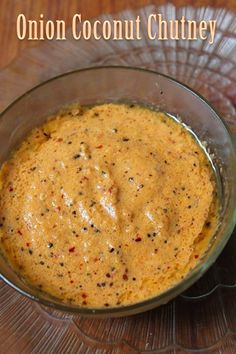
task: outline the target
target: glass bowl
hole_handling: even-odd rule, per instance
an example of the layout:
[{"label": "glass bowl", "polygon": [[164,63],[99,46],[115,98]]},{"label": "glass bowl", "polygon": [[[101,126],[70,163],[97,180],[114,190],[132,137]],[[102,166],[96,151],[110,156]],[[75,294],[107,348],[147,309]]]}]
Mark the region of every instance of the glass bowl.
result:
[{"label": "glass bowl", "polygon": [[236,220],[236,144],[233,137],[224,122],[206,100],[188,87],[173,79],[157,72],[137,68],[114,66],[108,67],[96,67],[70,72],[52,79],[32,89],[16,100],[1,114],[0,129],[1,148],[0,153],[0,163],[4,162],[8,157],[10,153],[32,128],[43,123],[49,115],[55,112],[63,106],[78,102],[82,105],[88,105],[109,102],[122,102],[137,103],[150,106],[180,117],[183,123],[191,127],[200,140],[205,143],[216,167],[221,187],[220,199],[221,205],[219,225],[209,248],[197,265],[183,280],[161,294],[138,303],[122,307],[94,309],[64,303],[32,287],[17,275],[1,255],[0,259],[2,279],[8,284],[21,293],[42,304],[56,309],[88,316],[111,317],[127,316],[148,310],[166,303],[192,285],[195,281],[201,277],[214,262],[223,249],[233,230]]}]

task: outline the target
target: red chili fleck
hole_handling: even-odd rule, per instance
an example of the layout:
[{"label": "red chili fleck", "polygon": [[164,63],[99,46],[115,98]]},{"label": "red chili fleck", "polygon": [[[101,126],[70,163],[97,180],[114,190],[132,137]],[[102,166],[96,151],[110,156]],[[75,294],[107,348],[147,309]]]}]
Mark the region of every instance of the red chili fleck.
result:
[{"label": "red chili fleck", "polygon": [[127,274],[123,274],[123,278],[126,282],[128,279],[128,278]]},{"label": "red chili fleck", "polygon": [[103,148],[103,145],[99,145],[95,148],[99,149]]},{"label": "red chili fleck", "polygon": [[60,212],[61,208],[60,206],[59,206],[56,207]]},{"label": "red chili fleck", "polygon": [[71,247],[70,249],[69,247],[69,252],[74,252],[75,248],[76,247]]},{"label": "red chili fleck", "polygon": [[195,259],[199,258],[199,255],[195,255],[195,257],[194,255]]},{"label": "red chili fleck", "polygon": [[139,242],[143,239],[141,237],[137,237],[135,240],[137,242]]},{"label": "red chili fleck", "polygon": [[110,193],[112,193],[113,186],[109,188],[108,191]]},{"label": "red chili fleck", "polygon": [[84,300],[82,303],[83,305],[87,305],[87,302]]},{"label": "red chili fleck", "polygon": [[19,230],[16,232],[21,235],[22,235],[22,232]]},{"label": "red chili fleck", "polygon": [[73,281],[72,279],[70,282],[71,284],[75,282]]},{"label": "red chili fleck", "polygon": [[26,246],[29,247],[30,245],[30,243],[26,243]]},{"label": "red chili fleck", "polygon": [[13,187],[10,187],[9,190],[11,193],[13,191]]},{"label": "red chili fleck", "polygon": [[85,298],[83,299],[87,298],[87,294],[83,293],[82,294],[82,298]]},{"label": "red chili fleck", "polygon": [[64,140],[62,138],[58,138],[57,140],[58,142],[62,142]]}]

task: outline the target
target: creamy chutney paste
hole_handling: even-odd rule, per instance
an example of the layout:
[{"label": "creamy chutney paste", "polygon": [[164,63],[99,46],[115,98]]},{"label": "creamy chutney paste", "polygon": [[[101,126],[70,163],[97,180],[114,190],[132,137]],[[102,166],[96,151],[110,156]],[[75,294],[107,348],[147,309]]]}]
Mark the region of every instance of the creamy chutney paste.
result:
[{"label": "creamy chutney paste", "polygon": [[215,228],[215,186],[213,170],[204,151],[190,132],[179,123],[165,114],[141,106],[118,104],[106,104],[87,108],[75,106],[50,118],[43,126],[34,129],[1,169],[0,213],[0,227],[2,251],[14,269],[29,283],[63,301],[90,307],[105,307],[132,304],[156,295],[175,285],[194,267],[206,250]]}]

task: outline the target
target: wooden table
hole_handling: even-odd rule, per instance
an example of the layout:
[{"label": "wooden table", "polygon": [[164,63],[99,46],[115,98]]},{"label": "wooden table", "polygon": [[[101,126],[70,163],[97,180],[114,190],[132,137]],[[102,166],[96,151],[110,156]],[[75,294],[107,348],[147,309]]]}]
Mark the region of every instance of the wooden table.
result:
[{"label": "wooden table", "polygon": [[[1,50],[0,61],[0,69],[1,69],[8,65],[14,58],[18,56],[23,49],[32,46],[39,45],[41,41],[21,41],[17,38],[16,31],[16,21],[18,14],[23,13],[27,19],[38,19],[40,14],[43,13],[45,19],[50,20],[63,19],[69,25],[73,15],[76,13],[82,13],[85,18],[92,18],[104,13],[115,13],[123,10],[127,8],[139,8],[149,4],[160,5],[168,2],[164,0],[0,0],[0,46]],[[172,0],[172,3],[177,4],[181,6],[186,5],[224,7],[236,11],[236,0],[231,0]]]}]

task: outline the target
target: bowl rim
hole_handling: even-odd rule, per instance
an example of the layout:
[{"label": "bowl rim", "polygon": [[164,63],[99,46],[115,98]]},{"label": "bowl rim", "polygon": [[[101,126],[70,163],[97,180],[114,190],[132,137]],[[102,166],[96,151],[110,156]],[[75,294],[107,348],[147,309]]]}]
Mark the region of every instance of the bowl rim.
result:
[{"label": "bowl rim", "polygon": [[[96,308],[83,307],[76,305],[64,303],[58,300],[47,300],[40,296],[44,293],[34,288],[37,295],[32,294],[21,287],[16,285],[4,275],[0,271],[0,279],[17,291],[30,299],[48,307],[67,312],[85,316],[102,317],[115,317],[126,316],[146,311],[166,303],[184,291],[192,285],[210,268],[224,248],[232,233],[236,222],[236,207],[235,205],[232,218],[229,223],[214,252],[208,260],[199,261],[199,263],[180,281],[158,295],[153,296],[133,304],[118,307]],[[163,77],[168,80],[173,82],[182,88],[188,91],[204,103],[213,112],[214,118],[218,120],[224,127],[232,144],[234,153],[235,161],[236,159],[236,140],[225,121],[207,99],[184,83],[170,76],[157,71],[135,66],[109,65],[103,66],[91,66],[69,71],[51,78],[35,86],[18,97],[9,104],[0,114],[0,119],[18,102],[28,95],[51,82],[70,75],[77,74],[82,72],[108,69],[109,70],[118,70],[139,71],[154,75]],[[181,284],[181,289],[179,288]]]}]

